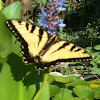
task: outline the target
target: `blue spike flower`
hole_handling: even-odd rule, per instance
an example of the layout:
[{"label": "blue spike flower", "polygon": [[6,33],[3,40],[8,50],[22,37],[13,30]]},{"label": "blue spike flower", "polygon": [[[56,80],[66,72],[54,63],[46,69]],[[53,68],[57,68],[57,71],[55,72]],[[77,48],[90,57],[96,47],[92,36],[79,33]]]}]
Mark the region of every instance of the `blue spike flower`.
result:
[{"label": "blue spike flower", "polygon": [[61,27],[65,27],[65,24],[63,24],[63,19],[60,19],[58,16],[58,11],[63,11],[67,9],[62,7],[63,6],[65,6],[66,0],[49,0],[47,4],[45,9],[41,8],[41,13],[39,15],[40,17],[39,26],[41,26],[46,30],[47,30],[48,33],[52,35],[56,34],[56,28],[59,27],[60,28]]}]

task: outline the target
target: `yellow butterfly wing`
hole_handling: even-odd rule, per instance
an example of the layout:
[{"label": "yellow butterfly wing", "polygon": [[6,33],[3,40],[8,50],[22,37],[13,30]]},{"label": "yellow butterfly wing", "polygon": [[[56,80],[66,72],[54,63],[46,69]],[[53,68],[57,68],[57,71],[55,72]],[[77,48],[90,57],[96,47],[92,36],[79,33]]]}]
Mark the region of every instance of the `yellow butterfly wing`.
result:
[{"label": "yellow butterfly wing", "polygon": [[28,63],[27,61],[30,57],[30,61],[32,56],[33,58],[37,56],[38,56],[38,55],[48,40],[50,38],[46,31],[44,31],[40,28],[36,26],[35,26],[32,24],[25,21],[17,20],[7,20],[6,23],[7,26],[13,34],[18,40],[19,41],[20,41],[22,45],[21,48],[22,48],[21,52],[23,55],[23,59],[26,59],[26,62],[24,63]]},{"label": "yellow butterfly wing", "polygon": [[7,20],[6,23],[7,26],[13,34],[18,40],[21,44],[21,52],[23,55],[24,64],[25,63],[33,63],[35,61],[36,64],[38,69],[40,70],[51,66],[53,63],[54,65],[58,62],[62,62],[79,61],[90,61],[92,59],[89,53],[87,52],[82,48],[72,43],[64,41],[60,41],[56,40],[56,35],[51,36],[45,31],[44,31],[40,28],[32,24],[25,21],[17,20]]},{"label": "yellow butterfly wing", "polygon": [[42,62],[47,63],[49,63],[57,61],[61,62],[62,61],[66,62],[69,61],[67,62],[74,61],[87,61],[91,60],[91,57],[89,53],[84,50],[84,49],[80,47],[75,45],[75,44],[69,42],[63,41],[59,41],[57,42],[56,42],[47,50],[43,56],[41,56],[41,58]]}]

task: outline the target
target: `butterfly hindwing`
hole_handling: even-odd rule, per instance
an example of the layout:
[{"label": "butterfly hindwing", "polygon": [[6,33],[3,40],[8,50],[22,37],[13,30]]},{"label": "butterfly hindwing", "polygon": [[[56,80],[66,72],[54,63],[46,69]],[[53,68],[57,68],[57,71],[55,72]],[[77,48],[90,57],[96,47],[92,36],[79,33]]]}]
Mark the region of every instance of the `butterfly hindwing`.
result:
[{"label": "butterfly hindwing", "polygon": [[44,61],[45,63],[48,62],[50,63],[58,61],[61,62],[61,61],[64,62],[81,61],[87,61],[91,60],[91,58],[90,54],[85,51],[87,50],[84,50],[84,49],[80,47],[75,45],[75,44],[69,42],[63,41],[58,41],[54,43],[48,50],[49,51],[46,51],[44,55],[41,57],[43,63]]}]

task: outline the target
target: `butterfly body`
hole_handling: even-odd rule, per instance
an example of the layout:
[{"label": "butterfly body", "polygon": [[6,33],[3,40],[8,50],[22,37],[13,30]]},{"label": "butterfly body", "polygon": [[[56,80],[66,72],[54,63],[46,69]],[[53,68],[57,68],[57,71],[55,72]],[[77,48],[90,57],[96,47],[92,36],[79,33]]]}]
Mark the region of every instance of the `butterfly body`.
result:
[{"label": "butterfly body", "polygon": [[25,64],[27,64],[35,62],[36,65],[39,70],[43,69],[47,69],[49,67],[54,66],[59,63],[62,62],[79,61],[90,61],[91,59],[91,58],[90,54],[86,52],[83,48],[80,47],[75,45],[75,44],[61,40],[62,41],[58,40],[56,35],[50,36],[47,32],[36,26],[35,26],[32,24],[25,21],[17,20],[7,20],[6,23],[7,26],[16,38],[21,44],[21,52],[23,56],[22,58]]}]

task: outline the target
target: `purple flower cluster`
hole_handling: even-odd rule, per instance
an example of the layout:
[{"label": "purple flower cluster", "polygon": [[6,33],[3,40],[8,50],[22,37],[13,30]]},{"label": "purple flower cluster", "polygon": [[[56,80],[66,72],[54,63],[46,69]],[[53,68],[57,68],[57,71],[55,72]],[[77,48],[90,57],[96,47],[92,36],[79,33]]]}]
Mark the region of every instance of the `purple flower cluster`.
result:
[{"label": "purple flower cluster", "polygon": [[40,17],[39,26],[42,26],[49,34],[54,35],[56,32],[56,28],[59,27],[65,27],[65,24],[63,24],[63,19],[61,19],[58,17],[58,13],[59,11],[63,11],[67,9],[65,8],[61,7],[66,5],[65,4],[66,0],[49,0],[47,4],[45,9],[43,8],[41,8],[41,13],[39,15]]}]

